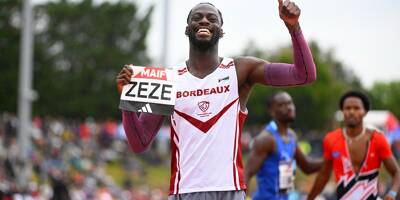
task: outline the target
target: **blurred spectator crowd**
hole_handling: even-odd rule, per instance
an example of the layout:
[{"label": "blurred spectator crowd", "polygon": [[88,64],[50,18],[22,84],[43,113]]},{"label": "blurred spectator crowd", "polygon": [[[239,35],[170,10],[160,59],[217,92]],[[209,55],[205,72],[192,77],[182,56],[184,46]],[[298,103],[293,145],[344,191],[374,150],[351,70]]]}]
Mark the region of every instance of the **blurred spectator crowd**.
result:
[{"label": "blurred spectator crowd", "polygon": [[[46,117],[47,118],[33,117],[32,128],[29,134],[31,143],[29,150],[29,158],[28,163],[30,167],[29,182],[25,188],[20,188],[17,182],[18,166],[21,162],[18,158],[19,151],[18,144],[18,120],[14,113],[0,113],[0,200],[23,199],[46,200],[50,199],[59,200],[69,199],[76,200],[110,200],[114,199],[129,200],[154,200],[165,199],[167,188],[151,188],[145,184],[134,185],[131,177],[143,178],[145,173],[141,158],[131,152],[126,142],[124,130],[120,123],[110,120],[99,122],[89,118],[83,121]],[[118,185],[111,175],[106,172],[107,164],[117,163],[119,173],[125,178]],[[142,155],[146,162],[159,162],[150,150],[146,155]],[[166,135],[161,133],[159,137]]]},{"label": "blurred spectator crowd", "polygon": [[[141,154],[134,154],[129,148],[121,122],[111,120],[97,121],[91,118],[76,120],[47,117],[33,117],[32,126],[28,135],[30,139],[28,164],[30,169],[27,187],[21,188],[17,181],[20,166],[18,140],[18,120],[14,113],[0,113],[0,200],[102,200],[163,200],[168,198],[170,153],[169,140],[169,129],[166,125],[161,128],[149,150]],[[324,135],[317,132],[311,132],[306,134],[299,133],[299,145],[303,152],[313,157],[322,157],[322,140]],[[300,174],[300,178],[296,178],[297,190],[291,194],[292,199],[304,199],[312,184],[314,176],[306,177]],[[245,158],[250,149],[252,140],[264,126],[246,127],[241,137],[242,149]],[[148,166],[160,166],[167,175],[160,178],[162,183],[157,186],[149,184]],[[322,199],[335,199],[335,185],[332,181],[326,188]],[[386,190],[387,182],[383,179],[380,186],[382,195]]]}]

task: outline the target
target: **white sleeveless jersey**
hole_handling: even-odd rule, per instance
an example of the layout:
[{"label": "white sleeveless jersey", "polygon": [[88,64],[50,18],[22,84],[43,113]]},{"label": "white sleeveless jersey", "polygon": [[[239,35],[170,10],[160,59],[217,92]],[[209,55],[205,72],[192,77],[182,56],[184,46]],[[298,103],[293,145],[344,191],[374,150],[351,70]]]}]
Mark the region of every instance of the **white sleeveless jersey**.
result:
[{"label": "white sleeveless jersey", "polygon": [[185,64],[178,68],[177,89],[177,95],[174,112],[171,118],[171,169],[170,194],[177,194],[208,191],[219,191],[242,190],[246,188],[244,181],[240,139],[242,127],[247,114],[240,111],[238,87],[237,75],[233,59],[229,58],[224,58],[220,65],[213,72],[202,79],[193,76],[188,70]]}]

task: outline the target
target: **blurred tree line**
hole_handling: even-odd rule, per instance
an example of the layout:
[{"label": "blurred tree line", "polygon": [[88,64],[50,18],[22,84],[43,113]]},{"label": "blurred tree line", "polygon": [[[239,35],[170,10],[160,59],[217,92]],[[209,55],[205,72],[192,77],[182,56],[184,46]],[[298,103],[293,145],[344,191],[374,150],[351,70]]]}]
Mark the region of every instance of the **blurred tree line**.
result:
[{"label": "blurred tree line", "polygon": [[400,118],[400,80],[398,81],[394,81],[386,83],[380,82],[375,83],[371,89],[369,91],[371,98],[373,104],[372,105],[374,109],[385,109],[390,110],[399,120]]},{"label": "blurred tree line", "polygon": [[[145,41],[149,31],[152,8],[147,11],[143,16],[138,16],[138,7],[133,3],[125,1],[119,1],[114,3],[104,2],[96,5],[92,0],[74,1],[61,0],[48,2],[41,5],[36,5],[34,10],[35,16],[34,32],[35,36],[34,47],[34,80],[33,87],[39,94],[39,98],[33,105],[34,115],[59,115],[67,117],[80,117],[91,116],[101,118],[111,117],[115,118],[120,116],[118,106],[119,99],[116,88],[115,77],[124,64],[131,63],[142,65],[150,62],[146,49]],[[15,112],[17,106],[20,35],[21,23],[21,0],[0,0],[0,61],[1,65],[0,72],[0,111],[6,111]]]},{"label": "blurred tree line", "polygon": [[[146,53],[146,39],[150,25],[150,19],[153,9],[151,8],[142,15],[138,15],[138,7],[134,2],[118,1],[113,3],[105,2],[95,4],[92,0],[74,1],[61,0],[48,2],[35,6],[35,17],[34,82],[33,87],[39,94],[39,98],[33,105],[34,115],[53,115],[84,118],[88,116],[99,118],[120,118],[118,107],[119,98],[116,90],[115,77],[124,63],[131,63],[143,65],[150,63],[150,59]],[[337,102],[342,92],[350,88],[355,88],[367,91],[373,101],[373,109],[388,109],[400,118],[400,107],[395,103],[400,102],[400,82],[382,83],[377,83],[369,90],[363,88],[359,78],[340,61],[335,58],[333,51],[321,49],[315,41],[310,44],[317,67],[318,78],[317,82],[310,86],[297,88],[289,88],[255,87],[249,102],[248,107],[250,112],[246,125],[262,124],[268,121],[265,101],[272,92],[279,90],[286,90],[292,95],[297,106],[297,113],[298,117],[295,125],[302,130],[325,130],[332,127],[334,113],[338,109]],[[0,0],[0,111],[16,112],[17,103],[20,37],[21,21],[21,0]],[[243,55],[257,56],[275,62],[292,62],[292,51],[290,46],[280,48],[273,52],[267,52],[250,43],[244,50]]]},{"label": "blurred tree line", "polygon": [[[266,103],[269,96],[275,92],[282,90],[286,91],[292,95],[296,108],[296,116],[295,127],[305,131],[315,130],[324,131],[333,128],[335,121],[334,116],[336,111],[339,110],[338,102],[341,94],[350,89],[355,89],[363,91],[370,97],[372,104],[372,109],[390,110],[398,117],[400,117],[400,107],[397,102],[400,102],[400,81],[387,83],[375,83],[371,89],[367,89],[363,87],[359,78],[354,72],[345,67],[343,63],[334,57],[334,52],[331,50],[322,50],[317,43],[313,41],[309,43],[317,69],[317,81],[311,85],[305,87],[285,88],[277,88],[257,86],[254,88],[248,104],[249,114],[246,125],[267,123],[270,119],[267,112]],[[291,46],[283,47],[272,53],[268,57],[267,53],[259,48],[255,48],[251,41],[244,51],[244,55],[249,55],[259,57],[274,62],[292,63],[292,50]]]}]

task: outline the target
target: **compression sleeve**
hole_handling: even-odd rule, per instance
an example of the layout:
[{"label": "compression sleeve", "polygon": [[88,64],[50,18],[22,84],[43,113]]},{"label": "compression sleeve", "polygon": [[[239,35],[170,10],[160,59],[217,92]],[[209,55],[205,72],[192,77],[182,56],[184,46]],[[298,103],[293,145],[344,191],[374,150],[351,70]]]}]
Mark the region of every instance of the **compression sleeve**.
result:
[{"label": "compression sleeve", "polygon": [[269,63],[265,65],[264,72],[264,80],[267,85],[278,86],[290,86],[303,85],[311,83],[316,80],[316,69],[310,49],[300,29],[294,31],[290,31],[292,41],[293,49],[293,56],[294,64],[278,63]]},{"label": "compression sleeve", "polygon": [[153,140],[160,129],[162,124],[164,120],[164,116],[147,113],[141,113],[139,117],[135,112],[126,111],[122,110],[122,119],[123,125],[129,144],[131,148],[134,152],[139,153],[145,151],[149,146]]}]

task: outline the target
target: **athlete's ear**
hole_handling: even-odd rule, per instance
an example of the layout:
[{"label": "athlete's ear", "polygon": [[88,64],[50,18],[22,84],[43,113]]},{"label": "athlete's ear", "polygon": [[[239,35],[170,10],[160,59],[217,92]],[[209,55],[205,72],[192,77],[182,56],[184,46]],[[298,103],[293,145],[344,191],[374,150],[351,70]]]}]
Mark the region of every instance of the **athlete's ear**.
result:
[{"label": "athlete's ear", "polygon": [[269,112],[270,117],[273,119],[275,119],[275,113],[273,112]]},{"label": "athlete's ear", "polygon": [[186,26],[185,31],[185,35],[188,36],[189,36],[189,30],[188,26]]},{"label": "athlete's ear", "polygon": [[221,39],[222,37],[223,39],[223,37],[225,33],[222,28],[221,30],[220,28],[220,34],[219,34]]}]

